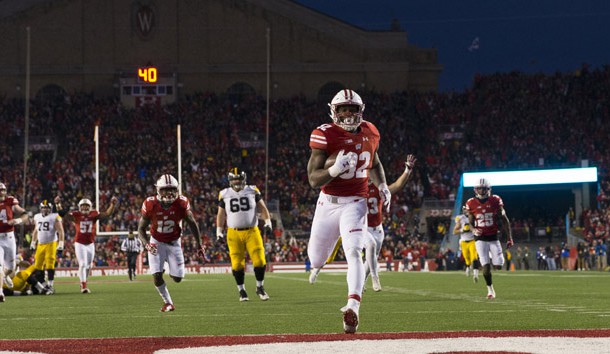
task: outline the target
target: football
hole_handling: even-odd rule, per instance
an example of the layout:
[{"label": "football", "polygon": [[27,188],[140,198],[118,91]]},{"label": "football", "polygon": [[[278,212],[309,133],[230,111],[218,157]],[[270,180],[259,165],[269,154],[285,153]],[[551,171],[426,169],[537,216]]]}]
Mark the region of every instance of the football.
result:
[{"label": "football", "polygon": [[324,165],[324,169],[327,169],[331,167],[335,163],[338,152],[335,152],[327,158]]}]

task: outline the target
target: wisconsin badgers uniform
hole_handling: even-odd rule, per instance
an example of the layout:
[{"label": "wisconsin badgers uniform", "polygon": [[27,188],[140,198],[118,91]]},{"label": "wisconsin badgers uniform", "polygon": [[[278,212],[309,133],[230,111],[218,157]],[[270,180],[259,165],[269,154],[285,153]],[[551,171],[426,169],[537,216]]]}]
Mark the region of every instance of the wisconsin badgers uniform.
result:
[{"label": "wisconsin badgers uniform", "polygon": [[95,210],[91,210],[88,214],[84,214],[79,211],[72,211],[69,213],[73,218],[76,231],[75,240],[75,251],[79,265],[79,278],[81,282],[81,290],[87,286],[82,285],[86,283],[94,259],[95,247],[94,243],[96,232],[95,224],[99,219],[100,213]]},{"label": "wisconsin badgers uniform", "polygon": [[185,276],[184,257],[181,245],[181,230],[180,223],[191,209],[189,201],[187,197],[180,195],[167,209],[163,208],[156,196],[148,197],[143,203],[141,210],[142,216],[150,220],[150,228],[151,238],[149,243],[157,246],[157,255],[152,255],[149,251],[148,256],[150,272],[151,274],[163,272],[163,266],[166,261],[169,265],[169,275],[182,278]]},{"label": "wisconsin badgers uniform", "polygon": [[8,224],[7,221],[14,219],[13,206],[18,205],[19,201],[15,198],[11,196],[7,196],[4,200],[0,202],[0,269],[14,269],[16,260],[16,243],[14,233],[14,226]]},{"label": "wisconsin badgers uniform", "polygon": [[466,202],[466,206],[469,213],[473,214],[475,221],[474,227],[481,230],[481,236],[476,237],[477,240],[490,241],[498,240],[498,234],[499,226],[497,223],[496,216],[504,205],[502,199],[497,195],[491,195],[483,202],[477,198],[471,198]]},{"label": "wisconsin badgers uniform", "polygon": [[[380,135],[376,127],[368,121],[362,121],[358,129],[353,132],[349,132],[334,124],[324,124],[313,130],[310,137],[310,148],[322,150],[329,156],[342,150],[346,153],[353,152],[357,154],[358,160],[356,167],[345,172],[324,185],[318,199],[311,230],[311,235],[308,247],[308,254],[312,267],[318,268],[322,267],[331,254],[339,236],[342,236],[343,250],[354,249],[363,250],[367,227],[367,199],[369,195],[368,178],[368,171],[371,167],[380,141]],[[361,294],[364,276],[353,282],[348,281],[348,294]]]},{"label": "wisconsin badgers uniform", "polygon": [[382,200],[380,195],[379,190],[373,183],[369,183],[368,188],[368,197],[367,201],[368,205],[368,215],[367,213],[368,227],[370,228],[374,228],[382,224],[383,217],[382,210]]},{"label": "wisconsin badgers uniform", "polygon": [[225,210],[227,218],[226,220],[227,228],[227,241],[233,270],[245,269],[245,251],[251,256],[254,267],[264,267],[266,263],[262,238],[258,225],[258,220],[256,212],[257,208],[257,204],[262,197],[258,188],[253,185],[246,185],[242,190],[236,191],[230,187],[224,189],[219,192],[218,202],[219,206]]},{"label": "wisconsin badgers uniform", "polygon": [[74,211],[70,212],[74,219],[75,227],[76,229],[75,242],[85,245],[92,244],[95,240],[96,231],[95,224],[99,219],[99,212],[95,210],[91,210],[88,214],[84,214],[79,211]]},{"label": "wisconsin badgers uniform", "polygon": [[14,197],[8,196],[2,201],[0,201],[0,233],[8,233],[14,231],[14,226],[8,224],[7,221],[14,219],[13,206],[19,205],[19,201]]},{"label": "wisconsin badgers uniform", "polygon": [[310,148],[315,149],[325,150],[328,156],[330,156],[342,150],[346,153],[353,152],[358,155],[358,163],[355,169],[347,172],[337,177],[322,187],[322,191],[326,194],[336,196],[353,196],[368,197],[368,169],[372,167],[373,158],[378,147],[380,139],[380,135],[376,127],[371,123],[367,121],[363,121],[360,125],[358,132],[349,132],[341,128],[334,124],[324,124],[315,129],[311,134],[310,141]]},{"label": "wisconsin badgers uniform", "polygon": [[466,207],[469,213],[473,214],[475,221],[474,227],[480,230],[481,236],[475,236],[476,244],[476,250],[482,265],[489,264],[491,259],[491,263],[496,266],[502,266],[504,263],[503,253],[498,234],[499,228],[497,221],[497,216],[504,204],[501,198],[497,195],[492,195],[482,201],[477,198],[470,198],[466,203]]},{"label": "wisconsin badgers uniform", "polygon": [[[378,263],[377,259],[385,236],[382,224],[383,219],[382,208],[382,201],[379,190],[373,183],[368,183],[368,196],[367,200],[368,208],[367,219],[368,225],[367,229],[368,233],[365,242],[366,259],[365,272],[370,274],[374,277],[378,277]],[[374,245],[374,250],[372,253],[369,245]]]}]

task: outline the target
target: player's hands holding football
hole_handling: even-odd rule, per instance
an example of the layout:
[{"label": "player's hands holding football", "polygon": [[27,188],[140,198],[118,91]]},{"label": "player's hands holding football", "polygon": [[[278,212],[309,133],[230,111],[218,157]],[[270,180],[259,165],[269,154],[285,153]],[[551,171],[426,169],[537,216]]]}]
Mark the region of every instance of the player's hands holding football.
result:
[{"label": "player's hands holding football", "polygon": [[151,255],[155,256],[157,253],[157,248],[156,244],[153,244],[149,243],[147,244],[146,244],[145,248]]},{"label": "player's hands holding football", "polygon": [[391,193],[386,183],[380,183],[378,187],[381,199],[382,200],[385,211],[388,212],[390,211],[391,197]]},{"label": "player's hands holding football", "polygon": [[358,160],[358,155],[354,152],[348,152],[346,155],[343,149],[338,154],[333,165],[328,170],[331,177],[336,177],[352,168],[355,168]]},{"label": "player's hands holding football", "polygon": [[217,237],[217,241],[222,240],[220,239],[224,238],[224,236],[223,229],[221,227],[217,227],[216,236]]}]

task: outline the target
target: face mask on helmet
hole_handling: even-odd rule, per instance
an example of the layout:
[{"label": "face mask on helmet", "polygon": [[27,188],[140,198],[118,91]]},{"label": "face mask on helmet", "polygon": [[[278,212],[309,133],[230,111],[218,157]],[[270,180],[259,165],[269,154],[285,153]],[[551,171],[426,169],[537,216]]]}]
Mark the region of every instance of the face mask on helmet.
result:
[{"label": "face mask on helmet", "polygon": [[50,202],[49,204],[47,200],[44,200],[39,206],[40,211],[43,216],[46,216],[50,214],[53,206],[52,205]]},{"label": "face mask on helmet", "polygon": [[245,172],[243,171],[240,172],[237,168],[233,168],[228,174],[228,178],[230,187],[236,191],[240,191],[244,189],[246,185],[246,180],[247,176]]},{"label": "face mask on helmet", "polygon": [[476,198],[481,199],[485,199],[491,196],[491,185],[489,181],[486,179],[482,178],[477,181],[474,187],[474,190]]},{"label": "face mask on helmet", "polygon": [[88,199],[84,198],[86,199],[81,199],[78,204],[79,210],[82,214],[89,214],[92,208],[92,202]]},{"label": "face mask on helmet", "polygon": [[174,202],[178,197],[178,181],[171,175],[165,174],[158,179],[156,183],[157,193],[157,199],[163,203],[170,204]]},{"label": "face mask on helmet", "polygon": [[329,104],[330,108],[330,117],[336,125],[347,131],[355,131],[361,123],[363,118],[363,113],[365,106],[360,96],[352,90],[345,89],[338,92],[333,98]]}]

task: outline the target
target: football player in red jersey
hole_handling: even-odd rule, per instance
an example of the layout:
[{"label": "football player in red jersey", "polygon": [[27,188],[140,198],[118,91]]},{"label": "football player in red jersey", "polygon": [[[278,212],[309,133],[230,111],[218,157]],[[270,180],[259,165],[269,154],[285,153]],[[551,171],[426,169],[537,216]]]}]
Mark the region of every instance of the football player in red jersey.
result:
[{"label": "football player in red jersey", "polygon": [[501,226],[502,232],[507,238],[506,248],[510,248],[513,244],[512,233],[509,220],[504,209],[504,204],[501,198],[497,195],[491,195],[491,183],[487,180],[482,178],[477,181],[474,187],[475,198],[471,198],[467,201],[465,210],[468,216],[470,224],[474,226],[473,233],[475,237],[476,250],[483,270],[483,274],[488,290],[487,299],[494,299],[496,296],[492,283],[491,265],[497,270],[501,269],[504,263],[503,252],[498,233]]},{"label": "football player in red jersey", "polygon": [[[16,244],[14,232],[14,225],[21,224],[29,220],[25,210],[19,205],[19,201],[14,197],[7,194],[7,188],[4,183],[0,183],[0,288],[1,290],[4,282],[9,289],[13,287],[12,277],[15,275],[16,255]],[[4,302],[4,294],[0,291],[0,302]]]},{"label": "football player in red jersey", "polygon": [[74,240],[75,251],[79,267],[78,273],[80,281],[80,292],[87,295],[91,292],[87,285],[87,279],[90,274],[94,258],[96,229],[95,224],[98,220],[105,220],[114,214],[118,200],[116,197],[111,197],[110,204],[106,211],[99,212],[93,209],[93,204],[89,199],[85,198],[81,199],[78,204],[78,210],[72,211],[68,211],[63,209],[60,198],[56,196],[55,201],[58,213],[67,222],[73,222],[76,230],[76,234]]},{"label": "football player in red jersey", "polygon": [[[384,207],[389,210],[391,195],[387,185],[384,170],[377,153],[380,137],[378,130],[372,123],[363,119],[364,103],[357,93],[349,89],[338,91],[329,104],[332,124],[324,124],[314,129],[310,136],[311,153],[307,168],[309,183],[314,188],[321,188],[313,220],[308,248],[308,255],[312,268],[310,282],[314,283],[315,277],[330,255],[340,235],[342,236],[342,245],[348,264],[347,278],[348,290],[348,304],[342,308],[344,331],[348,333],[355,333],[358,327],[360,302],[365,278],[364,266],[361,255],[367,231],[367,204],[369,175],[375,185],[379,188]],[[327,157],[338,154],[332,166],[325,168]]]},{"label": "football player in red jersey", "polygon": [[[377,270],[378,266],[378,258],[385,235],[382,224],[383,219],[382,208],[382,198],[377,187],[373,183],[369,183],[368,210],[368,234],[365,243],[365,255],[366,259],[365,270],[365,282],[370,273],[374,292],[382,291]],[[405,163],[405,167],[404,172],[400,175],[396,181],[389,185],[390,193],[394,194],[403,189],[407,182],[410,178],[415,164],[417,160],[414,155],[409,154]]]},{"label": "football player in red jersey", "polygon": [[[181,235],[182,229],[180,224],[183,219],[188,225],[195,238],[199,250],[203,253],[201,242],[200,230],[192,212],[188,198],[178,193],[178,182],[172,175],[164,174],[156,182],[157,195],[149,197],[143,202],[138,229],[138,235],[148,253],[149,270],[153,277],[154,284],[164,303],[159,312],[175,311],[175,307],[163,277],[165,261],[169,266],[169,276],[177,283],[183,279],[185,274],[185,264],[181,241]],[[146,233],[150,225],[150,240]]]}]

